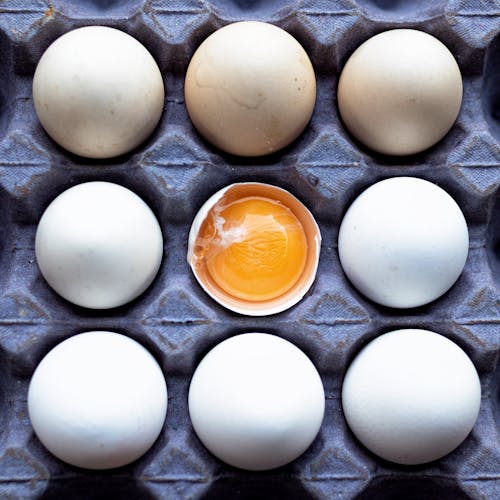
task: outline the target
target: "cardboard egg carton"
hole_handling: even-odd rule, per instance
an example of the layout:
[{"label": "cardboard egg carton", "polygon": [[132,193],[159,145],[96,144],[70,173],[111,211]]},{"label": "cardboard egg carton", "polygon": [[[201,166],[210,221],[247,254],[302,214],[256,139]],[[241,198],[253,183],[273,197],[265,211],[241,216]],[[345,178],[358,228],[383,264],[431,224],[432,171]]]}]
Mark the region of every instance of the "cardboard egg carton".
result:
[{"label": "cardboard egg carton", "polygon": [[[500,9],[495,0],[356,0],[269,0],[51,0],[3,0],[0,9],[0,498],[88,499],[93,498],[298,498],[387,499],[405,498],[500,499],[500,457],[497,437],[500,423],[499,310],[500,256],[500,133],[498,89],[500,85]],[[33,435],[27,414],[26,396],[30,378],[38,362],[54,345],[73,334],[96,329],[116,331],[136,339],[151,351],[164,370],[170,394],[166,423],[158,441],[146,455],[129,466],[105,472],[87,471],[66,465],[50,455]],[[340,403],[340,388],[347,366],[362,346],[383,332],[406,327],[421,327],[446,335],[467,351],[479,372],[483,393],[480,415],[472,433],[456,451],[434,463],[413,467],[398,466],[379,459],[362,447],[345,425]],[[295,343],[309,355],[322,376],[327,398],[325,418],[318,438],[302,457],[282,469],[263,473],[244,472],[223,464],[206,451],[194,434],[188,418],[187,395],[190,378],[198,362],[211,347],[231,335],[253,331],[273,332]],[[203,140],[192,127],[184,107],[183,82],[188,62],[196,47],[214,30],[230,22],[250,19],[272,22],[293,34],[303,44],[316,70],[318,89],[316,108],[310,125],[294,144],[269,157],[245,159],[222,154]],[[228,184],[253,179],[287,188],[310,208],[322,229],[323,243],[317,279],[309,294],[294,308],[272,317],[252,318],[231,313],[214,302],[198,287],[185,260],[189,227],[196,212],[211,194]],[[35,115],[31,92],[32,78],[38,59],[53,40],[70,29],[91,24],[111,25],[136,37],[151,51],[165,77],[166,103],[161,123],[152,136],[132,153],[107,161],[86,160],[65,152],[44,133]],[[422,177],[440,185],[454,197],[465,214],[470,233],[470,252],[463,275],[451,290],[432,304],[410,310],[394,310],[376,305],[359,294],[342,274],[336,249],[337,233],[343,215],[357,194],[379,179],[401,175]],[[158,216],[165,238],[165,253],[161,271],[151,287],[134,302],[111,311],[91,311],[71,305],[53,292],[41,277],[35,261],[34,240],[37,222],[51,200],[70,186],[89,180],[103,180],[120,183],[140,195]],[[339,72],[354,49],[373,34],[395,27],[411,27],[427,31],[442,40],[456,57],[463,75],[464,95],[460,116],[449,134],[429,151],[406,158],[391,158],[371,153],[349,136],[339,118],[335,97]]]}]

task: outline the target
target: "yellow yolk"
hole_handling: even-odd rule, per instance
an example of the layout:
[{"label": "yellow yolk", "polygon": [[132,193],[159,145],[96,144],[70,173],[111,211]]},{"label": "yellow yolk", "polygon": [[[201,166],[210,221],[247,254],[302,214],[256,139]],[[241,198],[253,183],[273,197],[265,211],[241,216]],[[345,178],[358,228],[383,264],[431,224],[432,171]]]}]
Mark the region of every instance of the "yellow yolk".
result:
[{"label": "yellow yolk", "polygon": [[307,255],[307,241],[303,227],[294,214],[279,202],[259,197],[243,198],[223,207],[215,207],[208,216],[207,222],[200,235],[200,243],[208,273],[217,285],[232,296],[249,301],[258,301],[269,300],[280,296],[293,287],[303,272]]}]

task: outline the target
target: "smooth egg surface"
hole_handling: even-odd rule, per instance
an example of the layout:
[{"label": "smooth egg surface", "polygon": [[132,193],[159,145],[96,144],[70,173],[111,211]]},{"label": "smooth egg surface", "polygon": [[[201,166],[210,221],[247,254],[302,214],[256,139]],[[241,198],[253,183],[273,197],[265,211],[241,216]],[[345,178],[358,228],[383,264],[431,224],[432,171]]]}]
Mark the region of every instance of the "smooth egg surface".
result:
[{"label": "smooth egg surface", "polygon": [[448,291],[460,276],[467,259],[469,244],[467,224],[460,208],[450,195],[438,186],[428,181],[412,177],[395,177],[378,182],[362,192],[349,208],[341,223],[338,240],[338,250],[342,268],[353,285],[363,294],[379,304],[396,308],[418,307],[436,299]]},{"label": "smooth egg surface", "polygon": [[475,367],[464,351],[452,341],[441,335],[425,330],[409,329],[395,331],[381,335],[362,349],[348,368],[342,387],[342,402],[344,414],[349,426],[359,440],[374,453],[385,459],[399,464],[412,465],[425,463],[441,458],[459,446],[472,429],[479,413],[481,398],[481,386]]},{"label": "smooth egg surface", "polygon": [[109,158],[129,152],[139,145],[152,133],[159,121],[163,111],[164,97],[163,79],[157,64],[146,48],[133,37],[119,30],[103,26],[88,26],[70,31],[53,42],[41,57],[35,72],[33,82],[33,98],[37,115],[43,127],[50,137],[66,150],[81,156],[91,158]]},{"label": "smooth egg surface", "polygon": [[274,335],[259,333],[250,333],[235,336],[217,345],[204,357],[194,373],[189,390],[189,412],[195,432],[206,447],[218,458],[233,466],[250,470],[268,470],[287,464],[301,455],[312,443],[319,431],[324,415],[325,397],[321,379],[314,365],[302,351],[291,343]]},{"label": "smooth egg surface", "polygon": [[76,466],[91,469],[107,469],[123,466],[139,458],[153,445],[163,426],[167,409],[167,387],[162,371],[153,356],[141,345],[132,339],[120,334],[103,331],[92,331],[73,336],[54,347],[42,360],[34,372],[28,391],[28,409],[31,422],[37,436],[45,447],[59,459]]},{"label": "smooth egg surface", "polygon": [[80,306],[95,309],[106,309],[116,307],[129,302],[144,292],[155,278],[161,263],[163,252],[163,238],[160,226],[154,214],[142,199],[130,190],[114,183],[96,181],[76,185],[60,194],[44,211],[37,228],[35,246],[36,259],[43,277],[56,292],[67,300]]},{"label": "smooth egg surface", "polygon": [[447,47],[431,35],[414,29],[395,29],[378,34],[364,42],[350,57],[344,67],[340,76],[337,95],[340,114],[345,125],[355,138],[374,151],[390,155],[409,155],[423,151],[438,142],[450,129],[458,116],[462,99],[462,80],[460,70],[455,59]]}]

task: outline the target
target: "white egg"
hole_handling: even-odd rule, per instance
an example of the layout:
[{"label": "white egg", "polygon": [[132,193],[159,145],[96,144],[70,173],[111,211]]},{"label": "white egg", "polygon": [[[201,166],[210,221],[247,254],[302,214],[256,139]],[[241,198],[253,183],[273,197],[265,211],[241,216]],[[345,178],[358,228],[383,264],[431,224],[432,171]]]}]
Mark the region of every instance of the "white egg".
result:
[{"label": "white egg", "polygon": [[45,131],[60,145],[71,152],[88,158],[109,158],[128,152],[143,142],[151,133],[159,122],[163,110],[164,98],[164,89],[162,76],[156,62],[146,48],[134,38],[124,32],[104,26],[88,26],[68,32],[53,42],[40,59],[33,79],[33,95],[36,112]]},{"label": "white egg", "polygon": [[298,41],[283,29],[268,23],[253,21],[246,21],[227,25],[213,33],[202,43],[193,56],[187,70],[185,84],[185,97],[187,110],[196,129],[209,141],[222,150],[236,155],[249,156],[267,155],[285,147],[298,137],[310,120],[316,99],[316,82],[314,70],[308,55]]},{"label": "white egg", "polygon": [[389,307],[402,308],[416,307],[431,302],[446,292],[460,276],[467,258],[469,241],[466,222],[458,205],[443,189],[425,180],[409,177],[395,177],[378,182],[364,191],[349,208],[341,224],[338,240],[338,251],[343,270],[354,286],[362,293],[375,302]]},{"label": "white egg", "polygon": [[28,392],[28,411],[35,433],[46,448],[58,458],[70,464],[89,469],[107,469],[123,466],[142,456],[153,444],[161,431],[167,411],[167,388],[163,374],[158,364],[150,353],[137,342],[123,335],[109,332],[95,331],[76,335],[59,344],[46,355],[35,370]]},{"label": "white egg", "polygon": [[374,453],[387,460],[401,464],[409,465],[425,463],[438,459],[449,453],[462,443],[473,427],[478,415],[481,397],[480,381],[474,366],[464,351],[453,342],[441,335],[429,331],[408,329],[387,333],[370,342],[356,357],[349,367],[344,379],[342,391],[342,402],[344,414],[349,426],[359,440]]},{"label": "white egg", "polygon": [[132,300],[145,291],[157,274],[163,254],[163,240],[159,223],[147,205],[133,192],[119,185],[106,182],[89,182],[72,187],[58,196],[44,212],[37,229],[35,247],[37,262],[42,274],[50,286],[59,294],[70,302],[87,308],[102,309],[120,306]]},{"label": "white egg", "polygon": [[341,73],[337,94],[340,114],[349,131],[360,141],[375,151],[391,155],[407,155],[423,151],[437,142],[449,131],[456,119],[460,109],[462,97],[462,80],[458,65],[450,51],[438,39],[421,31],[409,29],[397,29],[381,33],[367,40],[350,57]]},{"label": "white egg", "polygon": [[249,470],[267,470],[282,466],[294,460],[306,450],[315,438],[320,428],[324,412],[324,391],[318,372],[307,356],[290,342],[273,335],[258,333],[250,333],[233,337],[219,344],[208,353],[198,366],[192,379],[189,392],[189,412],[195,432],[206,447],[216,456],[230,465]]}]

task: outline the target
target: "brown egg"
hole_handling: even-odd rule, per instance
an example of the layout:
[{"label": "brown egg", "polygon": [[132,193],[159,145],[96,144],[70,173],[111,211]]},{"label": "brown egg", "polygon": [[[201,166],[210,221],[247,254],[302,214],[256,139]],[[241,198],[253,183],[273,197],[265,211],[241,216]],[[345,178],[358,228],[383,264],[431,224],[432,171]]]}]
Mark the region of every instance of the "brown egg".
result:
[{"label": "brown egg", "polygon": [[203,137],[223,151],[242,156],[258,156],[272,153],[290,144],[304,129],[312,116],[316,95],[316,84],[314,70],[308,56],[298,41],[285,31],[271,24],[253,21],[229,24],[211,35],[202,43],[193,56],[188,68],[185,83],[185,97],[188,113],[195,127]]}]

